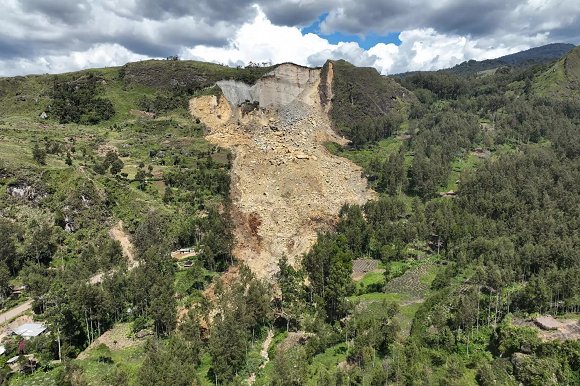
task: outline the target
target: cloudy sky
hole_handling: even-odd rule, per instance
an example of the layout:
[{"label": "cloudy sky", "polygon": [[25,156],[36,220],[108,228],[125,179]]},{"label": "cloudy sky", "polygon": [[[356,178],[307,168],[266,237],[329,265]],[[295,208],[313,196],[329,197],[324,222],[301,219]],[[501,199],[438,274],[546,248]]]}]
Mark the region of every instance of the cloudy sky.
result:
[{"label": "cloudy sky", "polygon": [[483,59],[496,57],[552,42],[580,43],[580,0],[266,0],[0,0],[0,76],[61,72],[93,67],[120,65],[130,61],[178,55],[182,58],[217,62],[229,65],[243,65],[249,62],[291,62],[314,66],[323,64],[325,60],[342,58],[362,66],[372,66],[384,74],[449,67],[469,59]]}]

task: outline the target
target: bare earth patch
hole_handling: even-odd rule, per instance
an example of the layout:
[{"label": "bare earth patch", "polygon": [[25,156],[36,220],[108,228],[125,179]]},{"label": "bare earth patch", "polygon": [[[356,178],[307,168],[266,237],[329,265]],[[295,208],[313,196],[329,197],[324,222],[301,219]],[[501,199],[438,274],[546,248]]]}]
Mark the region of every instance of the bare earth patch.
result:
[{"label": "bare earth patch", "polygon": [[[262,278],[272,278],[277,269],[278,260],[285,255],[293,265],[299,264],[301,256],[307,252],[316,241],[317,232],[328,229],[335,223],[339,210],[344,203],[362,204],[376,195],[369,190],[361,169],[349,160],[331,155],[323,145],[327,141],[346,142],[334,133],[319,94],[320,71],[287,64],[280,66],[255,86],[261,108],[243,114],[239,106],[229,103],[225,97],[206,96],[192,99],[190,103],[190,113],[207,125],[209,132],[206,138],[212,143],[231,150],[233,154],[231,199],[234,205],[233,218],[235,226],[234,256],[248,265],[256,275]],[[235,84],[228,84],[228,95],[246,91],[241,85],[238,91]],[[292,100],[288,95],[296,96]]]},{"label": "bare earth patch", "polygon": [[514,325],[522,327],[528,327],[534,329],[542,341],[553,341],[580,340],[580,321],[577,319],[559,319],[557,328],[550,330],[541,329],[533,320],[528,320],[520,318],[514,318],[512,322]]}]

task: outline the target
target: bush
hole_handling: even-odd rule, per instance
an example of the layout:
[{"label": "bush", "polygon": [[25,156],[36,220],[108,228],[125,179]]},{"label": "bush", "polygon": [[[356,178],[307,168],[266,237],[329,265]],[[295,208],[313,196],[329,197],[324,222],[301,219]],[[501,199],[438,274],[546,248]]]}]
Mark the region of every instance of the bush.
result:
[{"label": "bush", "polygon": [[132,324],[132,332],[136,333],[148,327],[148,321],[145,317],[141,316],[135,319]]}]

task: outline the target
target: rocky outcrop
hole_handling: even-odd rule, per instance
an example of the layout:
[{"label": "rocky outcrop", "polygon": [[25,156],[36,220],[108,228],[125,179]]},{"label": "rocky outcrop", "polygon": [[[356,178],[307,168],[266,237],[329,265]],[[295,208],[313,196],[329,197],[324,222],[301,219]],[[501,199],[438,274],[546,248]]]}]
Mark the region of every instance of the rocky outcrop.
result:
[{"label": "rocky outcrop", "polygon": [[291,103],[299,97],[304,90],[318,81],[320,70],[303,67],[291,64],[283,64],[278,66],[272,71],[260,79],[253,86],[237,81],[227,80],[216,82],[233,109],[238,107],[245,102],[253,103],[257,102],[261,108],[278,109]]}]

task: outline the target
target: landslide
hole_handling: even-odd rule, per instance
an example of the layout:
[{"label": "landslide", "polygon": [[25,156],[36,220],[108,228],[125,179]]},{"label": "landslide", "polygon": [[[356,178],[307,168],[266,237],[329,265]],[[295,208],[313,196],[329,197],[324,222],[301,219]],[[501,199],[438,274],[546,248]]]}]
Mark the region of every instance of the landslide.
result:
[{"label": "landslide", "polygon": [[237,81],[217,82],[224,95],[193,98],[190,102],[190,112],[208,127],[207,139],[214,144],[230,149],[233,155],[231,197],[234,209],[232,216],[235,226],[235,240],[234,255],[250,267],[259,277],[270,278],[276,273],[278,260],[285,255],[293,265],[300,264],[300,258],[316,242],[317,232],[328,229],[335,223],[339,210],[344,203],[363,204],[376,194],[369,190],[361,169],[346,159],[331,155],[323,145],[331,140],[345,145],[346,140],[334,132],[328,114],[332,84],[332,72],[327,69],[321,86],[321,69],[312,69],[290,64],[282,64],[258,80],[253,86]]}]

